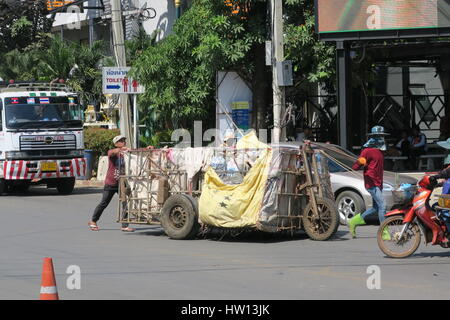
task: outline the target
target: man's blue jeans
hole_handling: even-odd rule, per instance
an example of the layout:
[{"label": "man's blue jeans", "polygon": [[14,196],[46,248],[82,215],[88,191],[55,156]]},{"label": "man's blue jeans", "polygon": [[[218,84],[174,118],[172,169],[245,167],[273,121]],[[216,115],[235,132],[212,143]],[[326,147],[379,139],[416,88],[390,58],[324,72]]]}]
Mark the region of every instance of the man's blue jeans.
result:
[{"label": "man's blue jeans", "polygon": [[365,221],[367,216],[368,217],[375,214],[378,214],[379,219],[380,223],[384,221],[385,220],[386,208],[384,200],[381,189],[378,187],[373,187],[366,190],[371,194],[373,201],[373,206],[365,211],[365,212],[361,214],[361,216]]}]

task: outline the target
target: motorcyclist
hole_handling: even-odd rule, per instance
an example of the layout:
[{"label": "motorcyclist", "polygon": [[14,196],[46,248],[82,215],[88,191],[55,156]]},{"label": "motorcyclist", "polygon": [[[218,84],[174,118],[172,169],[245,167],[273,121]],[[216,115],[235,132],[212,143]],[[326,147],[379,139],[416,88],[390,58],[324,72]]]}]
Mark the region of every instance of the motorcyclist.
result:
[{"label": "motorcyclist", "polygon": [[[448,154],[444,161],[444,165],[447,165],[447,168],[441,171],[437,174],[430,177],[430,181],[434,183],[436,183],[438,179],[446,179],[446,180],[443,185],[442,194],[450,194],[450,154]],[[437,142],[438,145],[448,150],[450,150],[450,138],[445,141],[441,141]]]},{"label": "motorcyclist", "polygon": [[[430,182],[436,186],[438,179],[447,179],[443,184],[442,190],[442,194],[450,195],[450,154],[448,154],[444,161],[444,165],[447,165],[447,168],[441,171],[437,174],[430,177]],[[450,210],[441,210],[438,214],[445,222],[447,226],[447,230],[450,230]],[[439,141],[437,144],[449,150],[450,148],[450,138],[445,141]]]},{"label": "motorcyclist", "polygon": [[430,177],[430,181],[434,183],[437,182],[438,179],[446,179],[446,180],[443,185],[442,194],[450,194],[450,164],[447,168],[441,171],[437,174]]}]

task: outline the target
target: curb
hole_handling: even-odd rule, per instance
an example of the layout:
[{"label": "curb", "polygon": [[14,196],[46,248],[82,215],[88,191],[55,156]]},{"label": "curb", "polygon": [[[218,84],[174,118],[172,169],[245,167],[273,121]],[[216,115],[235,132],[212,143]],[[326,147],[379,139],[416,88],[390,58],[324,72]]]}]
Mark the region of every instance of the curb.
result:
[{"label": "curb", "polygon": [[104,186],[104,181],[92,180],[76,180],[75,187],[88,187],[99,188],[103,188]]}]

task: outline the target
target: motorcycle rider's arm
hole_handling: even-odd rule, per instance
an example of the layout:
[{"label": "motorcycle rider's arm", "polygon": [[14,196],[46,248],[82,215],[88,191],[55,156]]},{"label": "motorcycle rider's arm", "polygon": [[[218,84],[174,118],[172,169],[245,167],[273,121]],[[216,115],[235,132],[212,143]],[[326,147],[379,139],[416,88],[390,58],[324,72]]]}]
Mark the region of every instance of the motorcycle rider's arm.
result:
[{"label": "motorcycle rider's arm", "polygon": [[445,169],[441,171],[436,175],[433,176],[434,178],[439,179],[449,179],[450,177],[450,166]]}]

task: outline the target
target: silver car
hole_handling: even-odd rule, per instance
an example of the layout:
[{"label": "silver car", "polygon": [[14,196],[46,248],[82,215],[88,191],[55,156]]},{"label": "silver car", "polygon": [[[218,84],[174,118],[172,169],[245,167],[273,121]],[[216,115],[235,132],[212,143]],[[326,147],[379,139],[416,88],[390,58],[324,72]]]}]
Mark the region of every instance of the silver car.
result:
[{"label": "silver car", "polygon": [[[362,170],[358,171],[349,170],[357,159],[357,156],[337,145],[320,143],[314,143],[315,147],[323,150],[329,156],[328,163],[329,167],[331,184],[340,216],[340,220],[341,224],[347,224],[347,221],[355,215],[363,212],[368,208],[372,206],[372,198],[365,188],[363,174]],[[418,180],[412,177],[388,171],[384,171],[383,180],[383,194],[385,201],[387,211],[399,204],[393,196],[392,192],[395,187],[403,183],[415,185]]]}]

